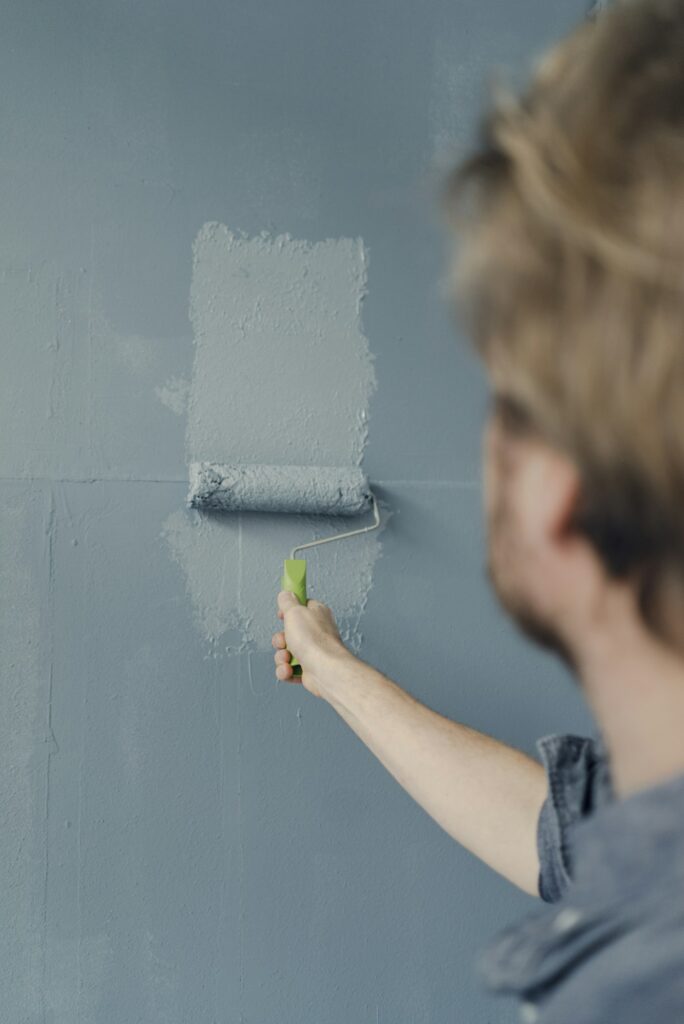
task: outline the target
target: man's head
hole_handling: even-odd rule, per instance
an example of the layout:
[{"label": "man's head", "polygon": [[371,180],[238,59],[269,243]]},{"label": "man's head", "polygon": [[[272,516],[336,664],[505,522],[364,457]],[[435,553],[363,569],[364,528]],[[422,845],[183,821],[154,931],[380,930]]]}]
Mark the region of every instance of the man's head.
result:
[{"label": "man's head", "polygon": [[451,176],[447,192],[460,247],[455,269],[458,309],[488,371],[494,394],[484,445],[490,576],[504,605],[531,636],[573,661],[582,636],[604,616],[632,610],[648,630],[668,644],[684,650],[684,422],[684,0],[618,0],[543,56],[525,93],[518,98],[499,90],[483,121],[480,147]]}]

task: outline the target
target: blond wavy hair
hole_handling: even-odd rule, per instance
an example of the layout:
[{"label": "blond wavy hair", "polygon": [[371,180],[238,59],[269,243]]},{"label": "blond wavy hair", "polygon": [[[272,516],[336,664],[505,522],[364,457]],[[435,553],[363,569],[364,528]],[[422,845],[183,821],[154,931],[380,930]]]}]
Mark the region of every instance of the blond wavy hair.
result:
[{"label": "blond wavy hair", "polygon": [[497,403],[511,427],[532,431],[572,457],[580,473],[583,489],[576,524],[591,540],[611,577],[634,577],[644,620],[661,638],[680,646],[684,637],[684,395],[684,0],[620,0],[583,23],[538,60],[521,95],[494,82],[476,149],[452,171],[445,186],[447,209],[458,234],[454,292],[459,316],[488,369]]}]

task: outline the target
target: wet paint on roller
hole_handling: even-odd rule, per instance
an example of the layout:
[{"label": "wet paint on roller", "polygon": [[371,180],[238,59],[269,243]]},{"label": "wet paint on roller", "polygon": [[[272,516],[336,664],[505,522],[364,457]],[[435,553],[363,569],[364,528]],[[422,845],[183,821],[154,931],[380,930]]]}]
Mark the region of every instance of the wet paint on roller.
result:
[{"label": "wet paint on roller", "polygon": [[261,466],[231,466],[209,463],[191,463],[188,503],[194,508],[231,512],[246,510],[284,513],[358,515],[370,506],[371,500],[370,486],[363,472],[357,467]]},{"label": "wet paint on roller", "polygon": [[[190,310],[195,350],[187,413],[186,462],[279,467],[342,467],[356,478],[367,440],[369,403],[376,386],[373,361],[361,323],[361,307],[367,284],[367,254],[361,239],[330,239],[313,243],[285,235],[248,237],[214,221],[203,225],[194,242]],[[216,650],[269,649],[283,560],[294,545],[350,528],[348,516],[279,515],[268,511],[214,515],[181,508],[168,517],[163,530],[173,555],[184,571],[198,629]],[[372,582],[373,566],[380,552],[379,530],[309,552],[310,593],[334,607],[345,639],[354,648],[360,643],[360,621]],[[312,508],[313,482],[300,495],[305,507]]]}]

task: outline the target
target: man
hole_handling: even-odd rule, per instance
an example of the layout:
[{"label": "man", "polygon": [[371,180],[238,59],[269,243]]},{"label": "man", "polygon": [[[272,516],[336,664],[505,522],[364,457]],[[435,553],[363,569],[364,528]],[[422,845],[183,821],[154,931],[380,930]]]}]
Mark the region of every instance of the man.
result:
[{"label": "man", "polygon": [[303,665],[302,685],[333,706],[402,785],[450,834],[511,881],[550,904],[498,936],[479,961],[490,988],[522,998],[522,1020],[564,1024],[684,1023],[684,0],[622,0],[581,25],[539,62],[522,98],[498,93],[483,122],[479,148],[452,174],[447,194],[460,231],[455,290],[468,331],[486,366],[494,395],[483,446],[489,577],[503,605],[530,638],[555,651],[571,667],[597,721],[599,740],[560,735],[537,741],[544,764],[428,709],[343,647],[330,609],[315,600],[301,607],[290,592],[277,595],[284,630],[273,637],[277,678],[291,679],[290,650]]}]

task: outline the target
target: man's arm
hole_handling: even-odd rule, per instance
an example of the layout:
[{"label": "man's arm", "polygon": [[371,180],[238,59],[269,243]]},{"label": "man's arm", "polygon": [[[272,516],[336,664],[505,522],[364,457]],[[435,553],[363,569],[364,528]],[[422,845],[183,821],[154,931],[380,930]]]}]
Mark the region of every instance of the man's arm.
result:
[{"label": "man's arm", "polygon": [[456,840],[527,893],[538,896],[539,862],[536,841],[537,822],[546,791],[546,776],[542,766],[527,755],[480,732],[446,718],[426,707],[388,678],[341,647],[319,653],[314,673],[321,696],[326,699],[408,793]]}]

